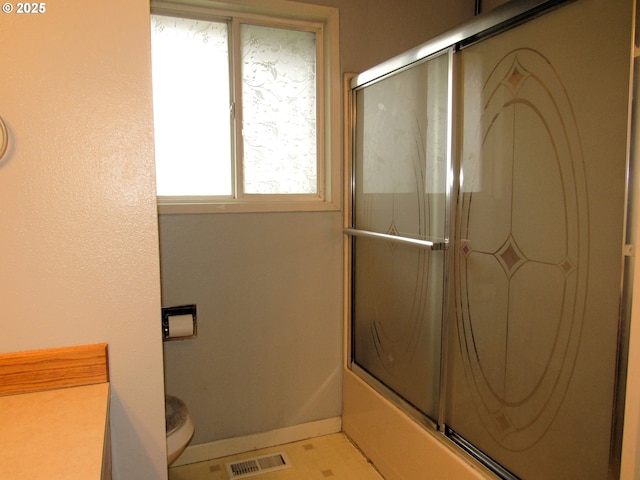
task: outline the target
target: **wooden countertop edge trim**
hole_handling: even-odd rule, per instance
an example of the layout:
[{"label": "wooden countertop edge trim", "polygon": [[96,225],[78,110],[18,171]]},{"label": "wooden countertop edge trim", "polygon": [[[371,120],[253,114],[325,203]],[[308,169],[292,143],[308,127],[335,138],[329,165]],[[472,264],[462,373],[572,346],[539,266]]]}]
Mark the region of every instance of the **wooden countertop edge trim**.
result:
[{"label": "wooden countertop edge trim", "polygon": [[108,349],[106,343],[12,353],[0,354],[0,396],[20,394],[62,388],[72,387],[109,382],[108,359]]}]

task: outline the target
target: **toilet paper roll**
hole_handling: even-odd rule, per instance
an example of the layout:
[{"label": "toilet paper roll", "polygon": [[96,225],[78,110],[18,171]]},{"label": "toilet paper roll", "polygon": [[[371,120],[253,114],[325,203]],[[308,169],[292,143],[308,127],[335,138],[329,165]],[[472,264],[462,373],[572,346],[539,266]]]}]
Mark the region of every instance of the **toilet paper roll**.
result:
[{"label": "toilet paper roll", "polygon": [[190,314],[185,314],[181,315],[168,316],[169,338],[183,337],[192,336],[194,333],[194,327],[193,316]]}]

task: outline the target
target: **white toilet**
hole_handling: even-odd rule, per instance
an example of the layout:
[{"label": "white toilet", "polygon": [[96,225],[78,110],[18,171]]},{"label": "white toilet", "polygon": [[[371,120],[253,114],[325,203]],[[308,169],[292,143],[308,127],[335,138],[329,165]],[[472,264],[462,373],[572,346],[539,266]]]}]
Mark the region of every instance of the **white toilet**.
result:
[{"label": "white toilet", "polygon": [[185,403],[177,397],[165,395],[166,442],[167,446],[167,457],[168,465],[170,465],[177,459],[187,446],[194,433],[194,426],[190,417]]}]

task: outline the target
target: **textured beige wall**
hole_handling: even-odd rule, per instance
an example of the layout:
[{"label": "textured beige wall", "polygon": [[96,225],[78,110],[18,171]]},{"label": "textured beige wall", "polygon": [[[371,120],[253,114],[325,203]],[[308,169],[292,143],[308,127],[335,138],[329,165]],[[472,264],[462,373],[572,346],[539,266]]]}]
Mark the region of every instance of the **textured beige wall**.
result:
[{"label": "textured beige wall", "polygon": [[107,2],[68,1],[46,3],[47,11],[38,15],[0,14],[0,114],[7,124],[10,138],[9,152],[0,162],[0,302],[3,318],[0,351],[7,352],[102,342],[108,342],[112,388],[111,405],[114,479],[166,478],[162,360],[159,321],[160,296],[152,137],[148,1],[114,0]]}]

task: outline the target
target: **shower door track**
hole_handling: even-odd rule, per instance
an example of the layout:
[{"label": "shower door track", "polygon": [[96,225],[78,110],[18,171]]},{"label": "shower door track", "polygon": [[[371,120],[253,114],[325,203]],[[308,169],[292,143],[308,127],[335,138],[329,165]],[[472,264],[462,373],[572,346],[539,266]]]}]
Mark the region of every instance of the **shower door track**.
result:
[{"label": "shower door track", "polygon": [[397,73],[430,56],[453,47],[455,50],[459,50],[504,31],[526,22],[553,9],[577,0],[521,0],[514,2],[508,2],[453,29],[355,76],[351,81],[351,89],[356,89],[372,83],[391,73]]}]

